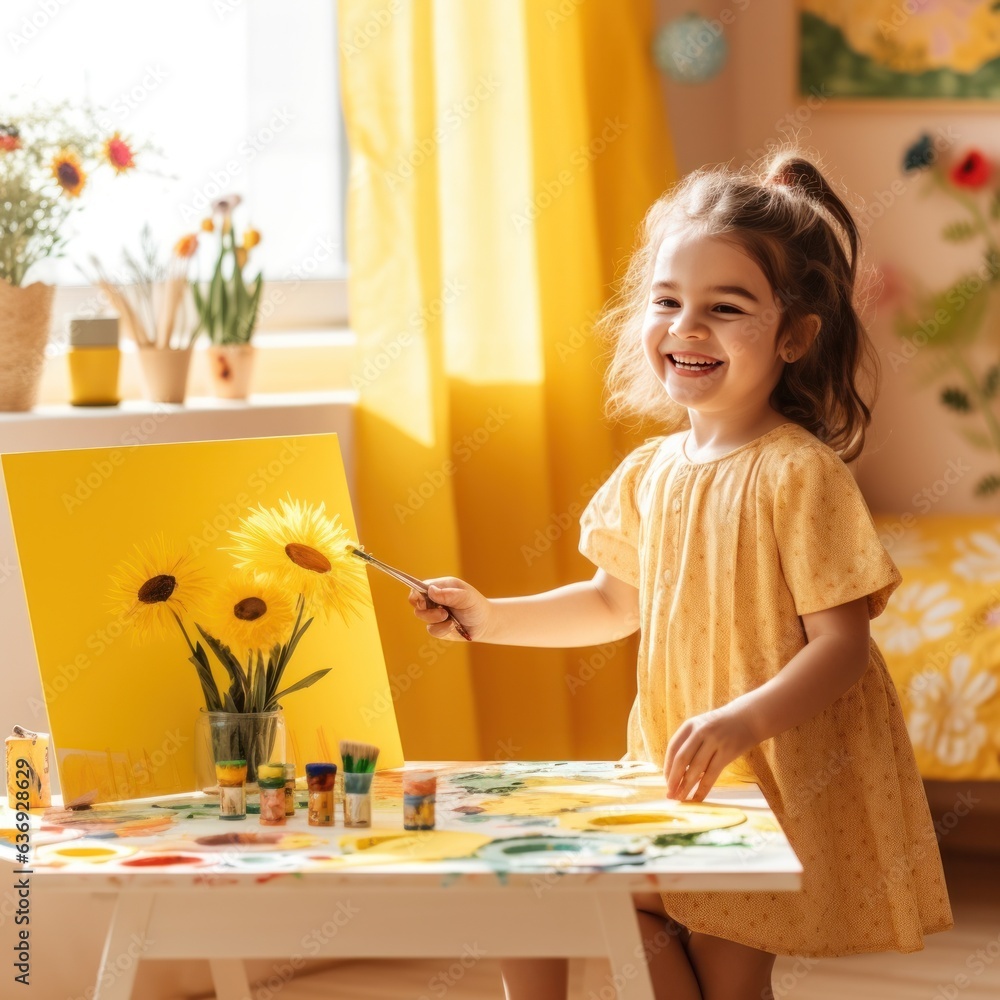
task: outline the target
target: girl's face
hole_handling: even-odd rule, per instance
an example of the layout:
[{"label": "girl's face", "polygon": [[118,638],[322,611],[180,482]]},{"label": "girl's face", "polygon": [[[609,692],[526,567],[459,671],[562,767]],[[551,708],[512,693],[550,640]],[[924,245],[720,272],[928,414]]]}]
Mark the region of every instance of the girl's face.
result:
[{"label": "girl's face", "polygon": [[766,404],[784,366],[775,341],[782,311],[760,266],[732,244],[715,236],[674,233],[663,239],[657,255],[643,327],[643,342],[646,358],[669,395],[677,404],[706,413],[749,411]]}]

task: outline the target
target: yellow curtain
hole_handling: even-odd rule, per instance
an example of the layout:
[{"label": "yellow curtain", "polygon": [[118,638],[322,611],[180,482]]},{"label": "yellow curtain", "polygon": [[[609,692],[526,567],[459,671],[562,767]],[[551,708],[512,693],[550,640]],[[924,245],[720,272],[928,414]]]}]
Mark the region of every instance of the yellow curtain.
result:
[{"label": "yellow curtain", "polygon": [[[351,158],[347,230],[351,327],[357,332],[356,500],[361,540],[374,554],[419,576],[458,575],[491,597],[535,593],[593,575],[594,567],[577,552],[579,514],[588,498],[640,436],[607,425],[602,418],[602,350],[591,330],[646,208],[675,177],[659,81],[649,55],[654,13],[648,0],[619,4],[555,0],[340,0],[338,27],[344,109]],[[405,754],[408,759],[609,758],[623,753],[627,713],[635,691],[635,639],[598,648],[557,650],[456,643],[432,639],[411,613],[402,585],[376,574],[371,581]]]}]

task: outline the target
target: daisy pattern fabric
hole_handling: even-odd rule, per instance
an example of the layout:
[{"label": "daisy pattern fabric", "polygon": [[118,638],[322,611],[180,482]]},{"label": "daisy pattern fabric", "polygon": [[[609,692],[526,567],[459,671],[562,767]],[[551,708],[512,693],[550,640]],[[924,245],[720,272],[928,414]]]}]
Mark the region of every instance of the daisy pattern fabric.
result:
[{"label": "daisy pattern fabric", "polygon": [[872,624],[873,634],[884,651],[887,664],[900,693],[902,707],[920,771],[925,778],[948,780],[1000,780],[1000,518],[910,513],[899,517],[887,515],[875,518],[880,535],[906,580],[893,596],[884,614]]},{"label": "daisy pattern fabric", "polygon": [[[628,724],[628,758],[662,765],[670,736],[686,719],[724,705],[774,676],[807,642],[800,616],[866,597],[871,619],[880,615],[901,577],[879,538],[856,483],[837,455],[799,425],[787,423],[713,461],[694,463],[683,457],[683,433],[651,439],[630,454],[594,496],[581,517],[580,551],[599,567],[639,589],[641,631],[637,667],[637,693]],[[814,718],[756,746],[727,770],[759,785],[804,867],[801,893],[685,892],[664,894],[666,911],[687,927],[777,954],[823,957],[890,950],[913,951],[923,948],[923,935],[951,927],[952,919],[933,826],[895,689],[877,645],[872,642],[868,671],[848,692]]]}]

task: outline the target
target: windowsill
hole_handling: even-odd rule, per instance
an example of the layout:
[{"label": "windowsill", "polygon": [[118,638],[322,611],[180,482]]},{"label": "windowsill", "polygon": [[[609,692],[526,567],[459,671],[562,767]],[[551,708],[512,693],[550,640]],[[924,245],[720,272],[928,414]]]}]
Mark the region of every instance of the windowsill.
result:
[{"label": "windowsill", "polygon": [[[343,391],[351,392],[351,378],[355,364],[356,335],[348,327],[316,330],[260,331],[254,336],[253,343],[258,349],[251,383],[252,395],[249,404],[214,400],[207,358],[207,341],[201,338],[195,346],[188,386],[188,400],[182,407],[202,406],[224,407],[256,405],[258,397],[282,396],[298,398],[303,395]],[[123,342],[118,391],[124,401],[117,407],[92,408],[71,406],[66,402],[70,396],[68,364],[62,350],[47,357],[35,413],[40,413],[52,407],[62,407],[62,413],[80,414],[100,410],[112,411],[135,404],[164,408],[165,404],[144,404],[136,347],[130,342]]]},{"label": "windowsill", "polygon": [[68,403],[38,404],[29,412],[0,412],[0,421],[61,420],[70,417],[97,419],[124,414],[203,412],[275,408],[285,408],[295,406],[355,405],[359,396],[353,388],[324,391],[280,393],[253,393],[247,400],[224,400],[212,396],[187,398],[183,404],[156,403],[141,399],[126,399],[116,405],[102,406],[74,406]]}]

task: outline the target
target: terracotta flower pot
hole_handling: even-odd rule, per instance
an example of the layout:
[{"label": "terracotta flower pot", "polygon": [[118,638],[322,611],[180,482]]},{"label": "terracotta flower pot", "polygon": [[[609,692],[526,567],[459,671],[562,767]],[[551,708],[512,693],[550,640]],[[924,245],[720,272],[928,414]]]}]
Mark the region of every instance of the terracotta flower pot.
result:
[{"label": "terracotta flower pot", "polygon": [[45,350],[48,340],[55,287],[38,282],[22,287],[13,286],[4,280],[0,280],[0,398],[0,411],[29,411],[36,403],[45,361]]},{"label": "terracotta flower pot", "polygon": [[213,345],[208,348],[208,360],[216,396],[228,399],[245,399],[248,395],[254,360],[255,348],[249,344]]},{"label": "terracotta flower pot", "polygon": [[186,395],[188,375],[193,347],[179,350],[150,348],[139,349],[140,366],[142,371],[146,399],[153,402],[183,403]]}]

